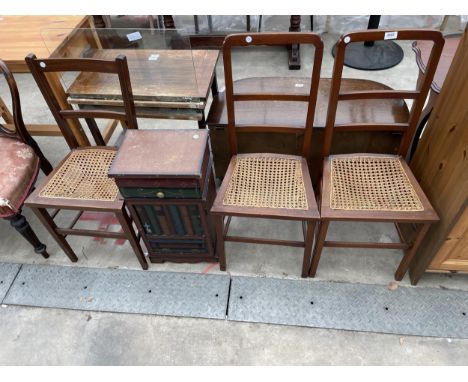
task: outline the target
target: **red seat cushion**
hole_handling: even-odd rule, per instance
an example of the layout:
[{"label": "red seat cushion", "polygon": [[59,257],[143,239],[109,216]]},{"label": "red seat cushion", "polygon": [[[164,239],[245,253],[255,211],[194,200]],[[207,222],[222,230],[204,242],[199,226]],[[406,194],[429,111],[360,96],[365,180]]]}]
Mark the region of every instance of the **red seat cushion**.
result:
[{"label": "red seat cushion", "polygon": [[39,159],[31,147],[16,139],[5,137],[0,137],[0,153],[1,157],[0,176],[0,217],[5,217],[13,215],[19,210],[33,185],[39,169]]}]

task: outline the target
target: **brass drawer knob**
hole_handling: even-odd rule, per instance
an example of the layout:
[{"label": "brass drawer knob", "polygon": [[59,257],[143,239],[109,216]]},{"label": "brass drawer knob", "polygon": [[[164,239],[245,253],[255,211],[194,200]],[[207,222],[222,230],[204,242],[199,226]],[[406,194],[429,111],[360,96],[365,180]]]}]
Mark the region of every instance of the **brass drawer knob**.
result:
[{"label": "brass drawer knob", "polygon": [[163,197],[164,199],[165,195],[163,192],[157,192],[156,195],[157,197],[162,199]]}]

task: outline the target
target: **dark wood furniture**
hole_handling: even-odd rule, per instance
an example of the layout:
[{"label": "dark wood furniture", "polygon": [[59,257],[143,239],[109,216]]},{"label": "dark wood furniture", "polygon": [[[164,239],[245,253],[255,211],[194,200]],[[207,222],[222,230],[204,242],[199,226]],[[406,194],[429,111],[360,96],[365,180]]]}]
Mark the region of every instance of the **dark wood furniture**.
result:
[{"label": "dark wood furniture", "polygon": [[19,92],[13,75],[5,63],[0,60],[0,71],[4,76],[9,87],[14,112],[11,116],[12,124],[8,127],[0,124],[0,152],[2,159],[2,167],[0,171],[0,217],[10,221],[11,226],[15,229],[34,247],[34,251],[45,258],[49,257],[45,245],[41,243],[21,211],[24,201],[33,188],[40,169],[47,175],[53,170],[51,165],[27,130],[23,121]]},{"label": "dark wood furniture", "polygon": [[[297,127],[304,127],[307,111],[307,104],[284,101],[275,101],[275,107],[271,107],[271,102],[259,100],[248,102],[237,102],[235,110],[236,125],[254,124],[285,125]],[[367,122],[376,121],[380,123],[403,123],[408,120],[409,113],[406,103],[401,99],[386,99],[378,100],[360,99],[341,102],[336,114],[336,124]],[[331,153],[342,153],[367,152],[396,154],[401,140],[401,133],[383,131],[379,132],[346,132],[337,127]],[[214,160],[216,176],[222,178],[227,170],[230,158],[228,142],[226,95],[223,90],[214,97],[207,120]],[[266,152],[300,155],[302,150],[303,131],[295,134],[276,132],[269,133],[257,132],[242,133],[237,134],[238,151],[243,153]],[[314,136],[308,161],[313,183],[318,182],[322,160],[321,156],[327,107],[331,83],[331,78],[320,78],[314,125]],[[253,77],[233,81],[236,91],[249,94],[254,93],[261,89],[272,92],[301,94],[306,95],[310,84],[310,79],[298,77],[273,78],[269,77]],[[374,81],[359,79],[344,78],[341,85],[344,91],[375,91],[392,90],[388,86]]]},{"label": "dark wood furniture", "polygon": [[[203,49],[221,49],[226,36],[226,32],[220,31],[214,32],[213,29],[212,15],[207,15],[209,33],[201,33],[199,26],[199,15],[194,15],[194,24],[195,34],[190,35],[190,43],[192,48]],[[249,32],[251,31],[251,16],[246,14],[246,31]],[[262,17],[260,14],[258,24],[258,28],[256,31],[260,32],[261,28]]]},{"label": "dark wood furniture", "polygon": [[[147,269],[148,265],[132,225],[132,221],[120,196],[114,181],[106,175],[116,152],[115,147],[104,147],[105,142],[94,119],[99,118],[118,120],[128,129],[137,129],[137,124],[130,80],[126,57],[120,55],[113,61],[82,59],[38,59],[31,53],[25,59],[31,72],[67,142],[72,150],[32,194],[28,198],[25,204],[29,206],[45,226],[71,261],[75,262],[79,259],[66,240],[67,235],[87,236],[125,239],[129,241],[143,269]],[[99,111],[62,109],[57,96],[48,80],[51,74],[62,72],[89,72],[93,72],[113,74],[119,81],[124,111],[101,110]],[[115,214],[122,228],[122,232],[114,232],[74,228],[84,211],[95,211]],[[95,147],[80,147],[70,127],[69,121],[84,118],[96,143]],[[68,227],[58,227],[53,218],[62,210],[79,211]],[[51,215],[47,209],[56,209]]]},{"label": "dark wood furniture", "polygon": [[416,284],[425,272],[468,272],[468,161],[467,154],[468,132],[468,109],[467,105],[468,93],[468,29],[466,29],[459,42],[458,48],[430,117],[423,135],[410,164],[414,174],[439,213],[440,221],[429,229],[426,240],[421,244],[410,267],[409,272],[412,284]]},{"label": "dark wood furniture", "polygon": [[[404,159],[409,147],[438,63],[444,42],[442,34],[434,30],[397,30],[399,40],[429,40],[434,43],[426,74],[415,91],[343,91],[340,87],[346,48],[349,43],[385,39],[386,33],[394,31],[381,30],[350,33],[345,34],[338,40],[328,109],[323,152],[324,160],[320,208],[321,222],[317,237],[309,276],[315,276],[323,247],[380,248],[404,249],[405,254],[395,274],[395,280],[402,280],[419,246],[423,240],[431,224],[438,221],[438,216],[415,179]],[[378,122],[356,123],[339,125],[340,129],[352,131],[391,131],[403,133],[398,156],[371,154],[353,154],[329,155],[334,132],[336,128],[336,110],[340,102],[344,100],[363,99],[412,99],[413,103],[408,122],[402,123],[383,124]],[[330,221],[347,221],[394,222],[402,242],[396,243],[383,243],[332,241],[325,240]],[[418,227],[411,238],[403,233],[402,225]]]},{"label": "dark wood furniture", "polygon": [[[199,20],[200,15],[193,15],[195,33],[189,36],[191,47],[195,49],[221,49],[227,32],[219,31],[214,33],[213,28],[212,15],[207,15],[209,33],[200,33]],[[172,16],[164,16],[163,22],[160,23],[166,28],[175,30],[176,26]],[[247,32],[251,31],[251,16],[246,14],[246,30]],[[262,15],[259,16],[258,33],[261,29]]]},{"label": "dark wood furniture", "polygon": [[[192,48],[205,49],[221,49],[225,38],[227,34],[222,32],[212,33],[212,16],[208,15],[209,34],[199,34],[199,26],[198,15],[194,15],[194,20],[195,34],[190,35],[190,43]],[[292,45],[287,45],[288,53],[288,66],[290,70],[299,70],[301,65],[300,56],[300,47],[297,43]],[[292,15],[290,18],[289,32],[300,32],[301,16],[299,15]],[[172,16],[164,16],[164,27],[172,29],[176,27]],[[251,20],[250,15],[246,15],[246,31],[251,32]],[[258,29],[257,32],[260,32],[262,23],[263,16],[259,15]],[[313,16],[310,16],[311,27],[311,31],[313,31]]]},{"label": "dark wood furniture", "polygon": [[212,166],[212,159],[209,148],[207,130],[151,130],[127,131],[108,175],[114,178],[148,249],[150,261],[156,263],[167,261],[186,262],[217,261],[214,246],[215,241],[213,224],[208,213],[216,194],[216,190]]},{"label": "dark wood furniture", "polygon": [[[232,158],[225,176],[211,211],[215,219],[217,238],[217,252],[219,256],[221,270],[226,270],[226,260],[223,242],[229,241],[290,246],[304,248],[302,271],[302,277],[306,277],[310,262],[310,258],[316,221],[320,219],[306,159],[311,147],[313,123],[320,77],[320,71],[323,52],[323,43],[318,35],[311,33],[291,33],[269,33],[241,34],[227,36],[223,46],[223,56],[225,76],[229,142]],[[271,91],[266,92],[244,93],[233,87],[231,52],[232,48],[251,46],[274,45],[290,45],[293,44],[312,44],[315,49],[312,77],[308,85],[308,94],[299,94],[294,91],[288,94]],[[298,127],[286,125],[255,124],[239,125],[235,116],[236,105],[240,102],[251,102],[259,100],[301,102],[307,105],[307,115],[304,126]],[[302,221],[304,241],[295,241],[232,236],[228,235],[229,224],[232,216],[267,218]],[[304,133],[302,153],[298,156],[265,153],[239,154],[236,136],[238,131],[253,132],[282,132],[294,134],[300,132]],[[228,219],[225,226],[224,220],[227,215]]]},{"label": "dark wood furniture", "polygon": [[[430,90],[427,102],[422,112],[411,148],[410,155],[410,159],[413,157],[422,132],[429,118],[438,97],[447,74],[460,41],[461,34],[444,35],[445,43],[441,56]],[[414,41],[412,45],[413,51],[415,52],[416,60],[419,70],[418,82],[421,81],[425,73],[432,46],[431,42],[427,41]]]},{"label": "dark wood furniture", "polygon": [[[299,70],[301,66],[300,51],[300,44],[293,44],[288,46],[288,53],[289,51],[288,60],[288,66],[290,70]],[[300,32],[301,30],[300,26],[301,22],[301,15],[290,15],[290,23],[289,32]],[[311,17],[311,30],[313,30],[312,15]]]},{"label": "dark wood furniture", "polygon": [[[210,91],[217,95],[217,85],[215,68],[219,55],[219,51],[207,50],[161,50],[139,49],[97,49],[88,52],[88,57],[93,59],[106,60],[111,59],[120,53],[124,53],[127,58],[133,89],[133,93],[137,116],[145,118],[158,118],[192,120],[197,120],[200,128],[205,128],[205,109]],[[122,102],[118,83],[107,76],[100,73],[82,73],[67,89],[67,101],[72,105],[77,105],[88,110],[99,109],[103,107],[122,107]],[[155,60],[148,59],[153,56]]]}]

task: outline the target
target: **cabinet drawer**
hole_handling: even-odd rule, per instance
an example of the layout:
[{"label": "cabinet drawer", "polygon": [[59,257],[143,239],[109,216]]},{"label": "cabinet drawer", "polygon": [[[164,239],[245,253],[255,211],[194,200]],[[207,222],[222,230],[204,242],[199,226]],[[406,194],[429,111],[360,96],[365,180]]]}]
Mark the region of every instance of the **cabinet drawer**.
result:
[{"label": "cabinet drawer", "polygon": [[123,197],[128,198],[150,198],[155,199],[159,198],[164,199],[194,199],[201,198],[201,190],[198,188],[158,188],[136,187],[120,187],[120,191]]},{"label": "cabinet drawer", "polygon": [[151,252],[156,253],[188,253],[186,254],[195,253],[203,253],[207,251],[206,244],[205,240],[192,240],[170,239],[159,239],[155,240],[151,239],[149,240]]}]

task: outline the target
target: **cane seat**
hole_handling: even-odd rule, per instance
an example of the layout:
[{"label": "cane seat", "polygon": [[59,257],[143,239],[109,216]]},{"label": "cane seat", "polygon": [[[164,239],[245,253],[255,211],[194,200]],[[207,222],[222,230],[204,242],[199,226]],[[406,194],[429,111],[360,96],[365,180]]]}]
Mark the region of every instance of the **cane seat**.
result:
[{"label": "cane seat", "polygon": [[57,170],[40,192],[40,197],[68,199],[94,200],[105,201],[115,201],[118,195],[118,189],[113,179],[108,176],[108,172],[111,165],[112,161],[116,154],[116,150],[95,148],[86,148],[72,151],[65,159]]},{"label": "cane seat", "polygon": [[253,154],[241,154],[233,158],[234,166],[234,170],[223,199],[223,205],[250,207],[281,208],[307,210],[308,206],[301,164],[301,157],[294,158],[285,155]]},{"label": "cane seat", "polygon": [[361,155],[357,156],[341,155],[331,156],[330,189],[330,208],[338,210],[394,211],[422,211],[424,208],[398,157],[392,156]]}]

